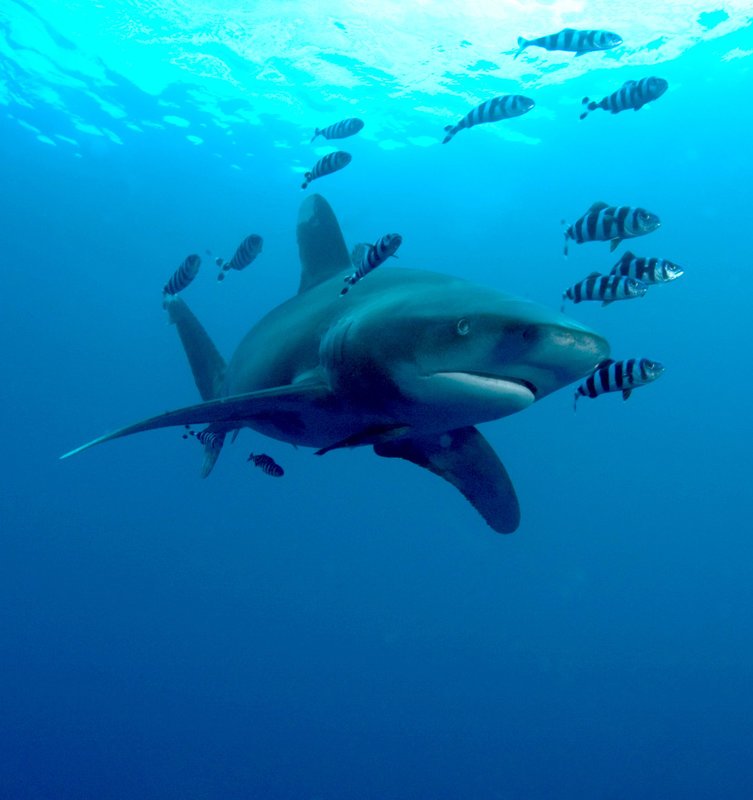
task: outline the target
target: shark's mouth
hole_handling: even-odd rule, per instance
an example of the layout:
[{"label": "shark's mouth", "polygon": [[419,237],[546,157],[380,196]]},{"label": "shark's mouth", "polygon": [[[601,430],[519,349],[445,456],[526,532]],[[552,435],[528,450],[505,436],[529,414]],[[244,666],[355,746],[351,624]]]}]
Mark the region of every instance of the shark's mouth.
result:
[{"label": "shark's mouth", "polygon": [[520,378],[473,371],[445,371],[433,373],[430,377],[448,380],[470,390],[508,397],[515,397],[522,403],[526,405],[534,401],[538,392],[538,387],[530,381]]},{"label": "shark's mouth", "polygon": [[527,390],[535,398],[539,390],[537,386],[524,378],[513,378],[507,375],[495,375],[490,372],[435,372],[434,375],[441,375],[469,386],[476,386],[480,389],[503,390],[518,386],[522,390]]}]

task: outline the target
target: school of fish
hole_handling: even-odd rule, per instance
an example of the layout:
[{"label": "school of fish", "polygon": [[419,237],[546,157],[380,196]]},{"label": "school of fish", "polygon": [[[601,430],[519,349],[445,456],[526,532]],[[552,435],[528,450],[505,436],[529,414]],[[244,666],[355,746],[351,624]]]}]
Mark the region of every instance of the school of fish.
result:
[{"label": "school of fish", "polygon": [[[637,256],[628,250],[607,274],[594,272],[570,286],[562,293],[562,308],[567,300],[576,304],[586,301],[599,301],[604,307],[615,302],[644,297],[650,286],[674,281],[685,273],[683,268],[665,258]],[[646,235],[658,229],[662,223],[656,214],[641,207],[613,206],[597,200],[581,217],[565,228],[564,254],[568,256],[568,243],[609,242],[611,252],[624,240]],[[574,407],[580,397],[594,398],[609,392],[621,392],[626,400],[634,389],[655,381],[664,371],[664,365],[646,358],[631,358],[623,361],[605,360],[575,389]],[[618,47],[624,42],[618,34],[604,30],[581,30],[566,28],[558,32],[528,39],[519,36],[515,59],[530,47],[573,53],[577,57]],[[535,108],[535,100],[519,94],[507,94],[488,99],[468,111],[457,123],[446,125],[443,144],[450,142],[461,130],[522,116]],[[614,114],[631,109],[637,111],[666,92],[669,83],[661,78],[653,76],[626,82],[617,90],[597,102],[586,97],[581,101],[585,109],[580,115],[581,120],[594,110],[601,109]],[[401,234],[391,233],[382,236],[373,243],[359,243],[350,254],[354,271],[344,279],[346,285],[340,292],[341,297],[397,252],[403,241]],[[256,233],[243,238],[230,260],[216,259],[219,282],[231,270],[242,271],[262,253],[263,238]],[[188,255],[163,286],[163,304],[164,308],[197,277],[201,261],[199,255]],[[301,189],[306,189],[311,182],[341,171],[352,162],[350,153],[338,150],[325,154],[305,174]],[[224,435],[207,430],[195,432],[190,429],[182,438],[194,437],[204,447],[205,459],[201,474],[208,475],[224,443]],[[312,144],[319,136],[328,141],[355,136],[365,127],[361,118],[347,118],[313,131]],[[268,455],[251,453],[247,459],[269,476],[282,477],[285,470]]]}]

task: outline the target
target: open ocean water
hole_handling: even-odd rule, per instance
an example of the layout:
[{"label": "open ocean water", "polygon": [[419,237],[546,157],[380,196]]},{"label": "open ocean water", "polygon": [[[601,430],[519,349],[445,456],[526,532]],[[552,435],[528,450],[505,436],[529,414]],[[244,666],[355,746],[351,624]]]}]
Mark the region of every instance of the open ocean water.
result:
[{"label": "open ocean water", "polygon": [[[0,799],[259,798],[299,800],[753,798],[753,494],[751,490],[751,186],[753,182],[753,7],[747,2],[554,1],[453,3],[382,0],[304,2],[5,0],[0,9],[0,295],[3,465],[0,498]],[[607,272],[624,251],[672,259],[686,270],[682,278],[629,303],[567,305],[567,313],[607,337],[615,359],[646,356],[663,362],[667,372],[624,402],[617,393],[572,404],[573,385],[481,430],[507,465],[520,499],[523,523],[510,537],[497,535],[452,486],[404,461],[377,458],[369,447],[333,451],[323,458],[244,429],[206,481],[198,478],[202,449],[176,427],[116,441],[62,462],[58,456],[108,430],[199,399],[179,341],[161,306],[161,287],[188,252],[202,255],[203,268],[184,296],[227,358],[254,321],[296,292],[300,273],[294,227],[299,205],[311,192],[322,192],[337,214],[349,247],[394,230],[404,236],[396,266],[444,271],[557,309],[563,289],[593,271]],[[596,201],[649,208],[662,218],[661,229],[610,254],[608,243],[573,244],[563,259],[563,226]],[[618,31],[625,43],[612,50],[580,56],[530,47],[513,60],[516,38],[556,32],[565,26]],[[579,114],[584,95],[597,99],[651,74],[667,79],[670,89],[638,112]],[[465,130],[442,146],[443,129],[486,99],[503,94],[528,95],[537,105],[526,115]],[[214,257],[228,257],[249,232],[264,236],[264,251],[248,269],[216,282]],[[334,148],[352,153],[350,165],[301,192],[302,173]],[[308,142],[314,130],[347,117],[363,118],[365,129],[350,139]],[[250,450],[268,452],[286,468],[276,481],[245,462]]]}]

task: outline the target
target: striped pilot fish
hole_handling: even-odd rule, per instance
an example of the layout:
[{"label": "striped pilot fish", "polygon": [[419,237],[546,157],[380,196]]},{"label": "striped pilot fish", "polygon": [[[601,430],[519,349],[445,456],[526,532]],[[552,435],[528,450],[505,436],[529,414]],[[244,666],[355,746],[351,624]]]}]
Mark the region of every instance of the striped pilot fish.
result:
[{"label": "striped pilot fish", "polygon": [[647,103],[660,97],[668,89],[668,82],[662,78],[654,77],[650,77],[635,81],[626,81],[620,89],[604,98],[598,102],[592,101],[587,97],[583,97],[582,104],[587,106],[587,110],[580,114],[581,121],[590,112],[599,108],[609,111],[614,114],[631,109],[638,111]]},{"label": "striped pilot fish", "polygon": [[550,51],[556,51],[575,52],[576,56],[580,56],[586,53],[610,49],[619,46],[624,41],[618,34],[602,30],[581,30],[566,28],[558,33],[548,35],[533,39],[526,39],[518,36],[518,49],[514,56],[516,58],[529,46],[538,46]]},{"label": "striped pilot fish", "polygon": [[393,233],[382,236],[375,244],[361,243],[355,246],[351,254],[351,260],[356,269],[353,273],[344,279],[347,284],[341,291],[341,296],[345,295],[354,284],[391,257],[397,258],[396,252],[402,243],[402,235]]},{"label": "striped pilot fish", "polygon": [[347,166],[351,161],[352,157],[349,153],[342,151],[336,151],[326,155],[315,163],[311,170],[305,173],[305,180],[301,187],[302,189],[306,189],[311,182],[316,179],[340,170]]},{"label": "striped pilot fish", "polygon": [[364,127],[364,123],[361,119],[355,118],[349,118],[331,125],[322,129],[316,128],[311,140],[311,143],[320,135],[329,140],[345,138],[355,135]]},{"label": "striped pilot fish", "polygon": [[632,277],[613,275],[606,276],[594,271],[588,277],[568,288],[563,294],[562,310],[564,310],[564,301],[568,299],[577,304],[583,301],[601,301],[604,306],[616,301],[643,297],[646,293],[648,287],[645,283]]},{"label": "striped pilot fish", "polygon": [[574,397],[574,410],[580,397],[594,398],[603,393],[621,391],[624,399],[628,399],[633,389],[650,383],[660,377],[664,371],[663,364],[645,358],[633,359],[623,361],[605,360],[598,365],[592,374],[587,377],[584,382],[577,387]]},{"label": "striped pilot fish", "polygon": [[442,143],[448,143],[460,130],[484,123],[490,123],[522,115],[534,108],[535,104],[532,99],[519,95],[502,95],[486,101],[469,112],[455,125],[449,125],[444,128],[447,133]]},{"label": "striped pilot fish", "polygon": [[261,236],[254,234],[248,236],[241,242],[233,256],[229,261],[225,262],[219,257],[216,261],[217,266],[222,268],[217,277],[219,281],[223,280],[226,272],[232,269],[240,271],[244,269],[253,262],[262,250],[263,240]]},{"label": "striped pilot fish", "polygon": [[610,252],[614,250],[622,240],[647,234],[657,229],[661,224],[658,216],[640,207],[615,207],[599,201],[591,206],[583,216],[565,230],[564,255],[568,256],[568,240],[571,239],[578,243],[597,241],[611,241]]},{"label": "striped pilot fish", "polygon": [[202,445],[204,449],[204,459],[200,473],[202,478],[207,477],[212,470],[218,458],[223,447],[226,435],[224,431],[212,430],[211,426],[203,430],[191,433]]},{"label": "striped pilot fish", "polygon": [[247,461],[253,462],[255,466],[259,467],[264,473],[273,477],[281,477],[284,475],[284,471],[282,467],[276,463],[272,457],[266,454],[257,454],[251,453],[248,458]]},{"label": "striped pilot fish", "polygon": [[670,282],[684,275],[684,269],[671,261],[654,257],[649,258],[636,256],[628,250],[612,269],[610,274],[616,276],[631,277],[648,284],[654,284]]},{"label": "striped pilot fish", "polygon": [[175,271],[163,288],[163,295],[176,295],[187,287],[194,279],[198,273],[201,262],[200,256],[193,254],[186,257],[186,258]]}]

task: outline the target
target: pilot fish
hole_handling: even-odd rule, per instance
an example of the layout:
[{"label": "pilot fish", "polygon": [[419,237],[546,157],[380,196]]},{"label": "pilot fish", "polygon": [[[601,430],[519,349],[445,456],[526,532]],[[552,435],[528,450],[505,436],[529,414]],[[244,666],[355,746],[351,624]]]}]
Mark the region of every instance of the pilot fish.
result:
[{"label": "pilot fish", "polygon": [[262,236],[253,234],[246,237],[237,248],[232,258],[227,262],[223,262],[221,258],[216,260],[217,266],[222,268],[217,277],[221,282],[225,277],[224,273],[232,269],[240,271],[250,265],[261,252],[263,243]]},{"label": "pilot fish", "polygon": [[577,243],[611,240],[610,252],[614,250],[623,239],[647,234],[657,229],[661,224],[658,216],[640,207],[614,207],[600,201],[593,204],[583,216],[566,228],[564,254],[568,256],[568,239],[572,239]]},{"label": "pilot fish", "polygon": [[402,236],[398,234],[385,234],[374,244],[363,243],[356,245],[351,254],[351,259],[356,270],[344,279],[348,285],[341,290],[341,296],[346,294],[351,286],[360,280],[367,274],[391,257],[398,258],[395,254],[402,242]]},{"label": "pilot fish", "polygon": [[326,155],[315,163],[311,170],[305,173],[305,180],[301,188],[306,189],[309,184],[314,180],[323,176],[333,173],[342,169],[349,164],[352,158],[349,153],[342,151],[336,151]]},{"label": "pilot fish", "polygon": [[518,49],[513,58],[517,58],[527,46],[538,46],[550,51],[558,51],[575,52],[577,57],[589,52],[611,49],[622,44],[622,39],[618,34],[602,30],[581,30],[566,28],[558,33],[548,35],[533,39],[526,39],[518,36]]},{"label": "pilot fish", "polygon": [[610,274],[634,278],[647,284],[668,283],[680,277],[684,274],[683,268],[669,260],[653,257],[649,258],[636,256],[628,250],[612,269]]},{"label": "pilot fish", "polygon": [[186,257],[186,258],[175,271],[163,288],[163,295],[176,295],[187,287],[194,279],[198,273],[201,262],[200,256],[193,254]]},{"label": "pilot fish", "polygon": [[631,277],[625,277],[614,275],[605,276],[593,271],[588,277],[568,288],[563,294],[562,309],[567,298],[574,303],[590,300],[601,301],[604,306],[618,300],[632,299],[644,296],[648,288],[646,284]]},{"label": "pilot fish", "polygon": [[311,140],[312,143],[320,134],[327,140],[345,138],[354,135],[360,131],[363,127],[364,123],[361,119],[355,118],[349,118],[336,123],[322,129],[316,128]]},{"label": "pilot fish", "polygon": [[534,101],[529,98],[519,95],[502,95],[486,101],[469,112],[455,125],[449,125],[444,128],[447,133],[442,143],[448,143],[460,130],[480,124],[493,122],[522,115],[531,110],[535,105]]},{"label": "pilot fish", "polygon": [[601,394],[608,392],[621,391],[624,399],[628,399],[633,389],[650,383],[659,378],[665,369],[662,364],[645,358],[637,359],[633,358],[625,361],[616,361],[609,359],[600,363],[591,375],[577,387],[574,397],[574,409],[576,409],[578,398],[583,397],[594,398]]},{"label": "pilot fish", "polygon": [[247,461],[253,462],[255,466],[259,467],[266,474],[275,477],[281,477],[284,475],[284,471],[282,467],[276,463],[272,457],[266,454],[257,454],[251,453],[248,458]]},{"label": "pilot fish", "polygon": [[668,88],[668,81],[654,76],[636,81],[626,81],[620,89],[604,98],[598,102],[592,101],[587,97],[583,97],[582,104],[587,106],[587,110],[580,115],[581,120],[585,118],[589,112],[599,108],[609,111],[614,114],[631,109],[638,111],[647,103],[660,97]]}]

